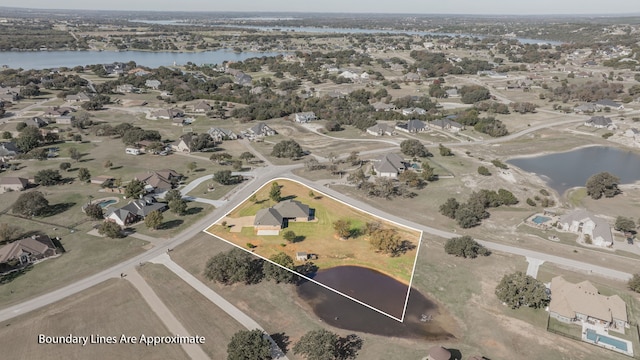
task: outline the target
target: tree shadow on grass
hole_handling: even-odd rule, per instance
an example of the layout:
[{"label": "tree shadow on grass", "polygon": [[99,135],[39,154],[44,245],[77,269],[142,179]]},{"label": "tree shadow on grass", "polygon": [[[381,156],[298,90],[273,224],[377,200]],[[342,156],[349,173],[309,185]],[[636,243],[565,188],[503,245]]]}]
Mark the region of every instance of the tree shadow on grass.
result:
[{"label": "tree shadow on grass", "polygon": [[43,217],[48,217],[56,215],[64,212],[77,204],[74,202],[67,202],[65,203],[60,203],[52,205],[49,206],[47,210],[43,215]]},{"label": "tree shadow on grass", "polygon": [[121,166],[113,166],[108,169],[110,170],[117,170],[122,168],[124,166],[119,165]]},{"label": "tree shadow on grass", "polygon": [[180,219],[176,219],[174,220],[173,220],[165,222],[158,227],[158,229],[167,230],[175,228],[179,226],[184,223],[184,221]]},{"label": "tree shadow on grass", "polygon": [[203,208],[201,207],[190,207],[192,208],[188,208],[185,212],[185,215],[194,215],[199,213],[202,212]]},{"label": "tree shadow on grass", "polygon": [[0,276],[0,285],[8,284],[14,280],[32,269],[34,267],[31,265],[27,265],[27,266],[20,269],[7,274],[1,275]]},{"label": "tree shadow on grass", "polygon": [[281,201],[290,200],[297,198],[297,196],[295,195],[291,195],[281,198]]},{"label": "tree shadow on grass", "polygon": [[304,241],[306,238],[306,236],[302,235],[298,235],[293,239],[292,243],[296,243]]},{"label": "tree shadow on grass", "polygon": [[275,333],[270,335],[270,336],[275,342],[282,351],[286,354],[288,351],[288,346],[289,346],[291,342],[289,336],[284,333],[285,332],[281,332],[279,333]]},{"label": "tree shadow on grass", "polygon": [[344,360],[352,359],[356,359],[358,352],[362,347],[363,341],[360,337],[355,334],[351,334],[344,337],[340,337],[337,343],[338,355],[337,359]]}]

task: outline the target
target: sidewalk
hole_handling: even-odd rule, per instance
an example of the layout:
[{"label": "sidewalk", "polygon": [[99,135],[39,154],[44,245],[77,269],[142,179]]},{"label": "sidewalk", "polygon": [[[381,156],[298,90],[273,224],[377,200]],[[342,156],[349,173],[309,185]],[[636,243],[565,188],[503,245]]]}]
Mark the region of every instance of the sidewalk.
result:
[{"label": "sidewalk", "polygon": [[170,270],[204,296],[223,310],[241,324],[249,330],[260,329],[272,344],[271,351],[271,355],[273,359],[289,360],[271,337],[269,336],[259,324],[225,299],[177,264],[165,253],[154,258],[150,262],[164,265]]},{"label": "sidewalk", "polygon": [[[175,335],[186,336],[191,336],[196,334],[190,334],[179,321],[171,312],[135,269],[132,269],[127,272],[126,279],[131,282],[140,293],[144,299],[171,333],[163,336]],[[209,358],[198,344],[181,344],[181,346],[190,358],[197,360],[203,359],[204,360]]]}]

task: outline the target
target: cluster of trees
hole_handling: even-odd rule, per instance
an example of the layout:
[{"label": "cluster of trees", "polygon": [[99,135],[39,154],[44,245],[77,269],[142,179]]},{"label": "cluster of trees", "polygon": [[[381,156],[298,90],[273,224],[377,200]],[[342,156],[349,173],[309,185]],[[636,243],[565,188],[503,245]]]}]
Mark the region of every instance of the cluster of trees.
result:
[{"label": "cluster of trees", "polygon": [[474,104],[474,108],[478,110],[478,111],[482,111],[499,114],[509,114],[509,106],[500,102],[492,101],[486,100],[488,101],[481,101]]},{"label": "cluster of trees", "polygon": [[46,215],[49,210],[49,201],[45,197],[42,192],[38,191],[31,191],[29,192],[23,193],[17,198],[12,207],[12,212],[26,217],[41,216]]},{"label": "cluster of trees", "polygon": [[573,84],[562,83],[561,86],[554,88],[551,91],[550,100],[566,102],[573,100],[589,102],[605,99],[614,99],[624,92],[624,87],[622,83],[618,83],[598,81],[589,81],[583,84],[571,83]]},{"label": "cluster of trees", "polygon": [[640,274],[637,273],[636,272],[628,282],[628,286],[631,290],[635,292],[640,293]]},{"label": "cluster of trees", "polygon": [[420,51],[415,50],[410,53],[411,57],[416,60],[410,69],[413,70],[420,68],[422,73],[428,77],[439,77],[451,74],[474,74],[479,71],[492,69],[493,66],[486,61],[482,60],[474,60],[466,58],[454,64],[448,59],[444,53],[425,51],[424,50]]},{"label": "cluster of trees", "polygon": [[473,104],[481,101],[490,99],[491,95],[489,90],[481,86],[477,85],[466,85],[459,88],[459,93],[461,97],[461,101],[466,104]]},{"label": "cluster of trees", "polygon": [[449,198],[445,203],[440,206],[439,210],[441,214],[455,220],[463,228],[469,228],[480,224],[481,220],[489,217],[490,214],[486,211],[487,208],[496,207],[503,205],[514,205],[518,203],[518,199],[509,191],[505,189],[499,189],[498,192],[484,189],[477,192],[473,192],[466,203],[460,203],[454,198]]},{"label": "cluster of trees", "polygon": [[48,169],[44,169],[39,171],[34,175],[34,179],[35,183],[44,186],[51,186],[59,184],[63,181],[62,177],[58,170]]},{"label": "cluster of trees", "polygon": [[532,113],[536,111],[537,105],[534,104],[529,102],[513,102],[508,105],[515,111],[515,112],[523,114],[528,113]]},{"label": "cluster of trees", "polygon": [[550,299],[546,292],[546,286],[540,281],[519,271],[514,273],[505,275],[495,289],[495,293],[499,300],[514,309],[519,308],[523,306],[535,308],[543,308],[549,303]]},{"label": "cluster of trees", "polygon": [[621,192],[618,187],[618,183],[621,182],[619,178],[607,172],[602,172],[592,176],[587,180],[586,185],[587,193],[591,198],[595,199],[599,199],[603,196],[608,198],[613,197]]},{"label": "cluster of trees", "polygon": [[377,177],[374,182],[370,182],[362,169],[362,167],[349,175],[347,179],[350,183],[355,184],[356,188],[361,190],[368,196],[390,199],[395,196],[410,197],[416,196],[415,193],[407,189],[406,183],[396,183],[391,179],[384,177]]},{"label": "cluster of trees", "polygon": [[230,251],[218,254],[209,259],[205,267],[204,273],[207,278],[225,285],[231,285],[236,283],[253,284],[260,283],[263,279],[272,280],[278,283],[294,283],[300,279],[293,271],[305,272],[306,266],[296,267],[292,258],[285,253],[281,252],[270,257],[270,260],[282,266],[282,267],[266,262],[240,249],[235,248]]},{"label": "cluster of trees", "polygon": [[618,216],[616,219],[614,226],[614,229],[618,231],[627,232],[635,232],[636,230],[636,223],[632,219],[622,216]]},{"label": "cluster of trees", "polygon": [[508,131],[505,125],[499,120],[492,117],[480,118],[478,111],[476,108],[464,111],[458,114],[456,121],[466,126],[473,126],[474,130],[488,135],[494,137],[499,137],[507,135]]},{"label": "cluster of trees", "polygon": [[[349,335],[345,337],[341,337],[334,333],[324,329],[312,330],[303,335],[293,347],[293,353],[302,356],[308,360],[344,360],[355,359],[359,350],[362,348],[363,340],[354,334]],[[242,330],[234,334],[227,347],[227,360],[267,360],[271,359],[271,344],[264,332],[258,329],[252,330]]]},{"label": "cluster of trees", "polygon": [[350,220],[339,219],[333,222],[333,227],[339,237],[343,239],[347,239],[362,234],[368,237],[369,242],[375,251],[384,253],[393,256],[397,256],[411,246],[409,242],[401,239],[401,237],[397,230],[390,228],[383,228],[379,222],[368,222],[361,228],[352,228]]},{"label": "cluster of trees", "polygon": [[473,239],[472,237],[465,235],[465,236],[448,239],[445,244],[444,248],[446,253],[459,257],[470,258],[475,258],[480,255],[481,256],[488,256],[490,253],[488,249]]},{"label": "cluster of trees", "polygon": [[221,170],[216,172],[215,172],[213,176],[213,180],[214,180],[220,184],[225,185],[230,185],[237,184],[241,182],[242,182],[243,178],[241,175],[233,175],[231,170]]},{"label": "cluster of trees", "polygon": [[275,145],[270,155],[280,158],[289,158],[294,159],[302,157],[304,154],[304,152],[299,144],[294,140],[285,140],[281,141]]},{"label": "cluster of trees", "polygon": [[432,155],[420,141],[415,139],[409,139],[401,142],[400,145],[401,152],[406,155],[412,157],[428,157]]}]

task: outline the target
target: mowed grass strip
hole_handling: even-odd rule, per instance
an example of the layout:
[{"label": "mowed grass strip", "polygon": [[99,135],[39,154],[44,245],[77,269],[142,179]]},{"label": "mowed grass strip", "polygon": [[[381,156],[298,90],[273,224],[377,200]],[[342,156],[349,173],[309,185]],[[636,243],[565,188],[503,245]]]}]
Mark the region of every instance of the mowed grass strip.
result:
[{"label": "mowed grass strip", "polygon": [[187,330],[191,336],[204,336],[207,340],[201,347],[211,359],[223,359],[227,357],[227,345],[234,333],[246,329],[226,313],[169,270],[163,265],[147,263],[137,269],[138,271],[149,285]]},{"label": "mowed grass strip", "polygon": [[[207,230],[217,236],[244,248],[250,243],[256,246],[253,250],[256,254],[268,258],[281,251],[295,258],[295,252],[305,252],[318,255],[318,259],[312,261],[321,269],[347,265],[357,265],[377,270],[405,283],[410,281],[417,247],[420,239],[420,232],[393,224],[380,218],[370,215],[318,193],[309,196],[310,189],[300,183],[284,180],[275,181],[281,186],[281,196],[285,199],[293,199],[309,206],[315,213],[313,222],[290,222],[279,236],[258,236],[252,227],[245,227],[239,232],[231,232],[219,225],[213,225]],[[410,242],[414,247],[397,257],[375,252],[365,235],[360,235],[344,240],[338,238],[332,225],[338,219],[349,220],[352,231],[357,232],[368,222],[378,222],[385,228],[394,228],[402,239]],[[256,191],[256,202],[247,200],[228,215],[229,219],[255,215],[258,210],[276,205],[269,197],[272,181]],[[289,230],[294,231],[301,240],[289,243],[282,238],[282,233]]]},{"label": "mowed grass strip", "polygon": [[38,344],[39,333],[49,336],[67,336],[71,334],[78,336],[98,335],[103,336],[134,336],[139,339],[142,334],[146,336],[172,336],[145,301],[128,281],[119,279],[112,279],[56,303],[13,319],[0,323],[0,345],[3,359],[189,359],[179,344],[165,344],[158,346],[147,346],[143,344],[88,344],[84,346],[75,344],[67,345]]}]

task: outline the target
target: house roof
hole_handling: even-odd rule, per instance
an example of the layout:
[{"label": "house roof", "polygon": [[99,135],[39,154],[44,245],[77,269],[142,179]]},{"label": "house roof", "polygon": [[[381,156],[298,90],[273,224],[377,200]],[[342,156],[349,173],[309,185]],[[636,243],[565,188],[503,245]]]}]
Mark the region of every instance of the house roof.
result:
[{"label": "house roof", "polygon": [[15,241],[0,248],[0,264],[14,258],[19,257],[22,253],[26,253],[30,255],[43,255],[47,250],[51,249],[55,250],[55,246],[48,235],[35,235],[34,236]]},{"label": "house roof", "polygon": [[590,220],[594,223],[595,226],[593,230],[592,236],[594,239],[600,237],[607,243],[613,243],[610,227],[607,221],[590,213],[584,209],[578,209],[564,215],[559,218],[559,223],[571,225],[574,221],[583,223]]},{"label": "house roof", "polygon": [[202,109],[206,111],[207,111],[211,110],[211,106],[207,103],[204,101],[199,101],[194,107],[194,109]]},{"label": "house roof", "polygon": [[390,110],[395,108],[395,105],[382,102],[377,102],[372,104],[375,110],[379,111],[380,110]]},{"label": "house roof", "polygon": [[28,179],[17,177],[0,177],[0,185],[20,185],[24,188],[26,188],[28,184]]},{"label": "house roof", "polygon": [[292,218],[309,217],[309,206],[301,203],[301,202],[293,200],[286,200],[280,202],[273,207],[280,214],[282,218]]},{"label": "house roof", "polygon": [[168,190],[173,188],[173,185],[171,181],[174,178],[180,177],[180,174],[170,169],[166,169],[162,170],[137,174],[134,177],[134,178],[147,184],[157,189],[164,190]]},{"label": "house roof", "polygon": [[463,128],[463,125],[459,123],[448,118],[443,118],[441,119],[434,120],[429,123],[433,125],[433,126],[437,126],[443,128],[449,127],[458,128]]},{"label": "house roof", "polygon": [[250,130],[252,133],[257,135],[265,133],[271,131],[273,131],[266,123],[262,122],[259,123],[250,128]]},{"label": "house roof", "polygon": [[404,159],[398,155],[393,153],[382,155],[374,165],[376,172],[381,173],[398,173],[401,169],[405,167],[404,163]]},{"label": "house roof", "polygon": [[426,124],[420,120],[412,119],[414,120],[410,120],[405,123],[401,124],[398,125],[398,127],[405,129],[411,132],[414,131],[420,130],[424,130],[426,126]]},{"label": "house roof", "polygon": [[551,285],[551,301],[549,305],[549,311],[571,319],[576,317],[576,313],[583,314],[598,319],[610,322],[616,319],[628,322],[625,302],[618,295],[610,296],[600,295],[596,287],[588,281],[584,281],[578,284],[570,283],[560,276],[552,278]]},{"label": "house roof", "polygon": [[621,106],[622,105],[609,99],[603,99],[593,102],[597,105],[608,107],[612,107],[616,108]]},{"label": "house roof", "polygon": [[273,208],[264,208],[266,209],[261,209],[256,213],[254,221],[254,226],[261,226],[259,225],[268,226],[282,226],[283,219],[279,212]]},{"label": "house roof", "polygon": [[602,116],[593,116],[586,122],[594,125],[603,126],[607,126],[612,124],[612,122],[611,118],[606,117]]},{"label": "house roof", "polygon": [[367,127],[367,131],[372,132],[385,134],[394,132],[392,127],[385,124],[383,124],[379,123],[375,125],[368,128]]},{"label": "house roof", "polygon": [[441,346],[434,346],[428,350],[428,355],[429,359],[434,360],[450,360],[451,356],[451,352],[443,347]]},{"label": "house roof", "polygon": [[[131,213],[142,217],[146,217],[150,213],[154,211],[160,211],[166,207],[166,203],[150,203],[144,200],[141,199],[132,201],[128,204],[116,210],[132,212]],[[123,219],[126,218],[126,213],[125,216]]]}]

